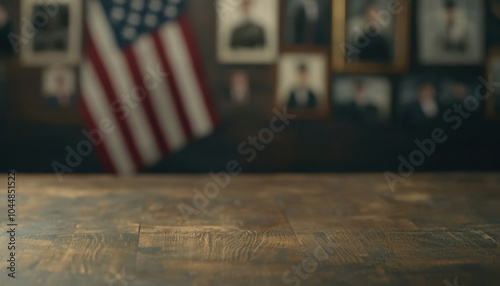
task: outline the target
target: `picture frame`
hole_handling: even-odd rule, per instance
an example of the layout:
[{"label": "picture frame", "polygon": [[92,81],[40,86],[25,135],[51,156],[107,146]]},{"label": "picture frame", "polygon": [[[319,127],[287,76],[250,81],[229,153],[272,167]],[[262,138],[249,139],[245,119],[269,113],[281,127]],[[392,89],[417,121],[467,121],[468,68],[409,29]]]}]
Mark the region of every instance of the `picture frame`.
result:
[{"label": "picture frame", "polygon": [[83,5],[81,0],[22,0],[21,5],[21,43],[20,50],[22,63],[27,66],[68,65],[76,65],[80,62],[81,54],[83,22]]},{"label": "picture frame", "polygon": [[[362,2],[366,2],[366,7],[362,9],[368,9],[369,3],[376,3],[363,0],[332,0],[332,69],[337,72],[370,74],[377,73],[401,73],[405,72],[409,69],[410,53],[410,44],[411,2],[408,0],[402,0],[395,2],[392,0],[382,0],[377,8],[386,15],[390,15],[390,22],[378,22],[374,20],[366,21],[366,23],[377,23],[392,35],[392,40],[385,39],[387,43],[385,48],[379,50],[387,50],[386,55],[379,53],[381,58],[376,60],[378,52],[367,53],[362,51],[373,51],[373,47],[369,47],[368,45],[382,42],[384,37],[383,33],[370,33],[366,31],[351,29],[348,36],[348,28],[354,20],[351,14],[348,19],[348,11],[349,5],[363,5]],[[350,34],[356,34],[353,32],[359,32],[354,36],[364,37],[367,46],[362,45],[359,40],[355,40]],[[371,15],[373,13],[363,12],[367,15]],[[367,24],[361,27],[368,28]],[[364,17],[361,14],[358,18]],[[400,3],[395,6],[394,3]],[[364,54],[368,56],[361,56]]]},{"label": "picture frame", "polygon": [[442,124],[443,120],[442,114],[448,107],[445,103],[443,96],[443,76],[435,73],[412,73],[400,77],[398,85],[397,98],[397,104],[395,107],[397,121],[407,130],[424,130]]},{"label": "picture frame", "polygon": [[417,39],[418,59],[420,64],[424,66],[479,66],[483,64],[485,59],[486,33],[486,27],[485,23],[486,15],[486,4],[484,0],[467,1],[465,0],[421,0],[417,2]]},{"label": "picture frame", "polygon": [[280,31],[280,36],[281,48],[298,46],[305,47],[328,47],[331,43],[331,10],[332,0],[315,0],[313,7],[305,7],[305,0],[281,0]]},{"label": "picture frame", "polygon": [[334,107],[333,116],[337,123],[344,123],[369,126],[387,124],[391,122],[393,110],[392,102],[393,94],[393,87],[389,77],[381,75],[362,75],[344,74],[336,76],[332,82],[332,104]]},{"label": "picture frame", "polygon": [[276,67],[276,80],[274,106],[280,109],[286,107],[289,113],[297,115],[297,119],[324,119],[328,118],[330,114],[331,102],[330,90],[331,84],[329,63],[330,59],[329,49],[318,47],[291,47],[283,50],[278,60]]},{"label": "picture frame", "polygon": [[276,62],[278,56],[280,45],[280,15],[279,10],[280,4],[280,0],[215,0],[215,6],[217,14],[216,29],[216,38],[217,58],[220,63],[225,64],[251,64],[255,65],[262,64],[272,64]]},{"label": "picture frame", "polygon": [[486,101],[486,116],[489,120],[493,120],[497,121],[500,120],[500,91],[499,87],[494,85],[492,81],[500,82],[500,47],[490,50],[488,57],[486,70],[486,74],[491,76],[491,78],[489,76],[486,78],[492,79],[488,81],[487,92],[488,97]]},{"label": "picture frame", "polygon": [[46,107],[55,110],[61,110],[75,108],[77,105],[77,74],[73,68],[61,66],[51,66],[46,68],[42,72],[42,95]]}]

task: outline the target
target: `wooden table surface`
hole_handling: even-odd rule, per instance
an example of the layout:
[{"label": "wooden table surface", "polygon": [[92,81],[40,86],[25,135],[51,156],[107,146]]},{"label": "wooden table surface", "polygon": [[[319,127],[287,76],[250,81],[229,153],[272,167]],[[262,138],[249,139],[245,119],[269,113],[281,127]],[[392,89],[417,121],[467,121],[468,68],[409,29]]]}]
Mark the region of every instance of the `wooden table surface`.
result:
[{"label": "wooden table surface", "polygon": [[113,285],[117,286],[162,285],[448,285],[500,285],[500,174],[443,173],[439,174],[416,174],[398,184],[395,193],[390,191],[383,174],[261,175],[241,175],[233,177],[228,185],[198,213],[185,220],[178,208],[180,204],[193,207],[193,188],[201,189],[213,180],[208,176],[175,175],[120,178],[109,176],[67,176],[61,184],[54,175],[17,175],[17,257],[16,279],[7,277],[6,263],[8,234],[6,200],[0,203],[1,218],[0,251],[0,285],[43,286]]}]

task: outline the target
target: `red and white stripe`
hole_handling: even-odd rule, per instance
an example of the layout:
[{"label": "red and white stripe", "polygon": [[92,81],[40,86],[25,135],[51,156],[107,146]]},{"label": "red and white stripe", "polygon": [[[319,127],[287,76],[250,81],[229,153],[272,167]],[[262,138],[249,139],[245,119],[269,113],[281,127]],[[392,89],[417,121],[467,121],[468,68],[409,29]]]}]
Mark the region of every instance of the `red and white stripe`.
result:
[{"label": "red and white stripe", "polygon": [[[81,68],[81,112],[88,127],[97,130],[102,119],[109,119],[116,128],[112,133],[104,135],[103,143],[97,146],[98,155],[108,171],[125,174],[136,172],[155,163],[166,154],[177,150],[193,139],[208,135],[214,129],[217,119],[202,74],[202,70],[196,47],[186,18],[182,17],[176,22],[170,22],[159,27],[156,31],[142,36],[125,49],[121,49],[118,45],[104,11],[99,1],[89,0],[88,7],[86,33],[86,57]],[[149,74],[148,69],[156,70],[158,65],[169,75],[153,89],[147,90],[143,78]],[[130,95],[139,87],[148,92],[142,101],[130,101]],[[121,102],[130,112],[124,113],[117,102]]]}]

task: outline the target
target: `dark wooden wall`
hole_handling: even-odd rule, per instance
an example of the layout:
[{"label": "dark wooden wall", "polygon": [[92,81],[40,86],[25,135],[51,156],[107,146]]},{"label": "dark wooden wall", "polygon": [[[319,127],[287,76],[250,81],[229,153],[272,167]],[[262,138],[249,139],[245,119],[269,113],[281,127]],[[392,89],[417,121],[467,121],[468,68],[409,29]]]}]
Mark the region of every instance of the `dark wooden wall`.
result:
[{"label": "dark wooden wall", "polygon": [[[407,157],[416,147],[413,141],[430,137],[431,130],[405,130],[395,117],[388,125],[366,127],[353,125],[338,125],[332,118],[323,120],[296,120],[283,132],[275,135],[275,140],[262,151],[253,162],[247,163],[244,156],[237,153],[238,145],[248,137],[256,135],[260,129],[268,126],[272,110],[275,71],[273,66],[260,65],[254,66],[220,65],[216,62],[215,31],[216,12],[212,1],[199,0],[189,0],[188,11],[205,63],[207,77],[222,121],[221,125],[213,135],[193,143],[180,152],[170,156],[147,171],[156,172],[206,172],[222,170],[230,159],[240,160],[246,172],[270,172],[383,171],[396,169],[399,163],[398,156]],[[74,146],[85,137],[80,133],[83,127],[76,109],[62,112],[44,110],[41,101],[41,70],[22,67],[14,57],[7,62],[9,111],[0,115],[1,147],[0,170],[5,171],[14,168],[22,172],[52,172],[51,163],[55,161],[64,162],[66,153],[65,146]],[[416,171],[471,170],[500,170],[500,123],[481,120],[467,123],[461,128],[452,132],[448,125],[443,127],[449,136],[447,142],[437,147],[436,153],[429,157]],[[231,71],[243,68],[249,72],[251,84],[251,103],[246,106],[237,106],[230,102],[228,84]],[[414,56],[412,59],[412,73],[459,74],[463,77],[474,79],[484,73],[484,67],[443,69],[419,67]],[[90,155],[74,172],[98,172],[102,170],[96,158]],[[398,84],[404,75],[388,76],[393,84],[394,96],[393,102],[397,102]],[[415,26],[413,22],[412,33],[412,55],[415,55]]]}]

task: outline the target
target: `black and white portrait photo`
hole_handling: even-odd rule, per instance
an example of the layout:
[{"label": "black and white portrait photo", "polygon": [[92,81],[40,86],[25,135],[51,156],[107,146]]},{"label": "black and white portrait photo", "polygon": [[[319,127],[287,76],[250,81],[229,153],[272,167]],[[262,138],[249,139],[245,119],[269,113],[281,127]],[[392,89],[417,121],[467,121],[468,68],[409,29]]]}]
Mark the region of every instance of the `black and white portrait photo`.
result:
[{"label": "black and white portrait photo", "polygon": [[336,122],[345,123],[350,123],[364,125],[369,125],[387,122],[390,117],[391,111],[391,83],[387,78],[376,76],[350,76],[344,75],[335,77],[332,90],[334,94],[332,98],[334,109],[334,116]]},{"label": "black and white portrait photo", "polygon": [[357,48],[360,51],[351,55],[351,60],[357,60],[373,62],[389,63],[393,61],[394,55],[395,27],[395,17],[388,18],[381,21],[379,17],[383,14],[390,15],[384,9],[387,7],[390,0],[359,0],[355,1],[348,1],[347,5],[346,26],[346,34],[347,44]]},{"label": "black and white portrait photo", "polygon": [[231,99],[234,103],[238,105],[245,105],[249,103],[250,99],[250,81],[248,73],[244,70],[237,70],[232,72],[230,76],[230,85],[229,83]]},{"label": "black and white portrait photo", "polygon": [[312,117],[318,117],[325,116],[328,109],[328,58],[325,53],[317,52],[289,52],[284,54],[280,57],[277,70],[278,74],[278,83],[276,101],[276,106],[285,106],[290,110]]},{"label": "black and white portrait photo", "polygon": [[76,106],[76,95],[77,91],[76,82],[76,73],[70,68],[55,67],[53,68],[48,68],[43,71],[42,85],[42,89],[45,105],[50,108],[67,108]]},{"label": "black and white portrait photo", "polygon": [[464,80],[456,78],[444,78],[441,83],[441,91],[442,95],[441,97],[444,107],[452,108],[456,104],[463,104],[465,99],[469,96],[474,95],[475,90],[476,86]]},{"label": "black and white portrait photo", "polygon": [[[8,7],[4,3],[0,2],[0,62],[3,56],[5,57],[13,53],[13,47],[9,39],[9,34],[13,33],[13,25],[10,13]],[[1,61],[0,64],[1,66]]]},{"label": "black and white portrait photo", "polygon": [[329,0],[285,0],[282,9],[284,15],[282,24],[283,28],[283,35],[284,43],[288,45],[328,45],[330,42],[331,32],[330,27],[331,9],[330,11],[331,4]]},{"label": "black and white portrait photo", "polygon": [[[64,5],[61,5],[58,12],[51,17],[49,17],[47,23],[39,21],[35,22],[35,27],[38,31],[35,35],[33,40],[34,42],[34,49],[36,52],[51,51],[57,51],[66,52],[68,48],[69,34],[69,15],[68,6]],[[44,5],[36,5],[34,8],[34,15],[44,13]]]},{"label": "black and white portrait photo", "polygon": [[485,36],[484,19],[485,17],[483,0],[422,0],[417,3],[418,7],[418,39],[419,55],[421,63],[427,65],[478,65],[484,60],[484,46]]},{"label": "black and white portrait photo", "polygon": [[21,52],[21,58],[26,65],[43,66],[49,64],[61,64],[65,65],[78,63],[81,56],[82,33],[83,29],[82,24],[82,4],[81,0],[49,0],[45,1],[35,0],[26,0],[21,2],[21,12],[24,19],[30,19],[34,29],[36,29],[36,33],[31,34],[28,28],[21,26],[22,39],[30,39],[20,46]]},{"label": "black and white portrait photo", "polygon": [[217,38],[219,61],[225,63],[245,63],[249,64],[270,63],[275,61],[278,49],[279,13],[278,8],[279,4],[279,0],[218,0],[216,7],[218,11]]},{"label": "black and white portrait photo", "polygon": [[442,91],[441,86],[438,82],[435,77],[425,76],[408,76],[401,81],[398,101],[399,105],[398,112],[400,121],[405,127],[415,129],[435,126],[442,122],[442,114],[447,107],[441,96]]}]

